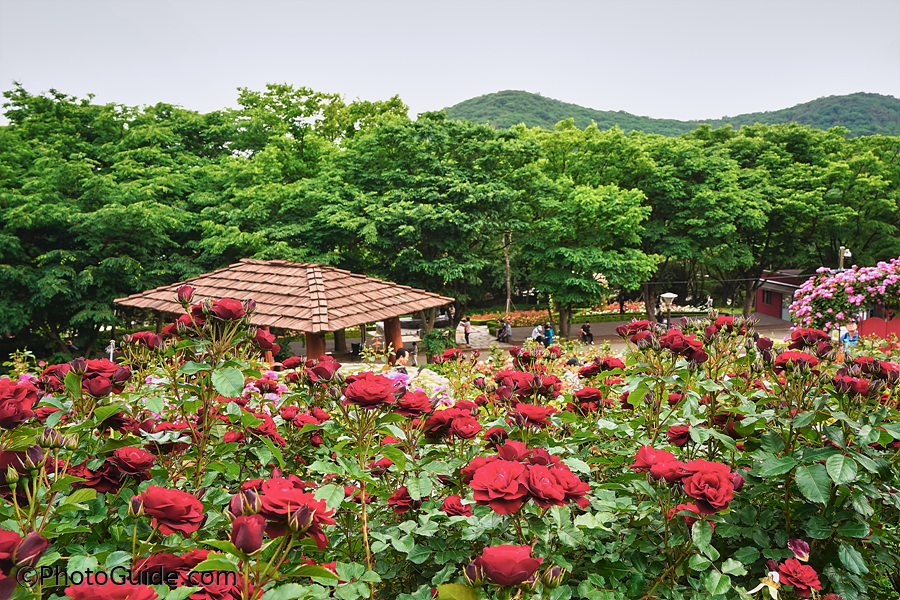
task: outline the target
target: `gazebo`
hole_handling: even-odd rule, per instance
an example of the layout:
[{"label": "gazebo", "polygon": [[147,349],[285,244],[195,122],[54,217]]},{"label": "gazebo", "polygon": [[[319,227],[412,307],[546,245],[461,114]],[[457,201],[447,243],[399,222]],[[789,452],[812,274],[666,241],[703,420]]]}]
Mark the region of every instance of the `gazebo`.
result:
[{"label": "gazebo", "polygon": [[399,316],[413,312],[451,304],[455,299],[418,289],[356,274],[329,266],[318,264],[243,259],[237,263],[210,273],[115,300],[119,305],[155,310],[164,313],[180,314],[183,310],[176,298],[176,289],[184,284],[196,288],[195,297],[230,298],[241,300],[253,299],[257,306],[250,323],[265,329],[278,328],[305,333],[308,358],[318,358],[326,353],[325,332],[336,332],[336,347],[339,335],[343,344],[345,329],[360,325],[365,340],[365,324],[383,319],[385,341],[397,349],[403,345]]}]

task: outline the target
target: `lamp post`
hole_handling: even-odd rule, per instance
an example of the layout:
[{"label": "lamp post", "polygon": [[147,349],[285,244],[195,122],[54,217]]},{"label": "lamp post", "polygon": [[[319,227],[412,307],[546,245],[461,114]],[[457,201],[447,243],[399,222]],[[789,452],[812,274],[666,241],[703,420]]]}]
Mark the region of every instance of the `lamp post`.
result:
[{"label": "lamp post", "polygon": [[838,271],[843,273],[844,269],[844,259],[852,258],[852,254],[850,250],[844,246],[842,244],[839,249],[839,264]]},{"label": "lamp post", "polygon": [[667,329],[671,329],[671,307],[673,302],[676,297],[677,299],[677,294],[671,292],[667,292],[660,295],[666,307],[667,311]]}]

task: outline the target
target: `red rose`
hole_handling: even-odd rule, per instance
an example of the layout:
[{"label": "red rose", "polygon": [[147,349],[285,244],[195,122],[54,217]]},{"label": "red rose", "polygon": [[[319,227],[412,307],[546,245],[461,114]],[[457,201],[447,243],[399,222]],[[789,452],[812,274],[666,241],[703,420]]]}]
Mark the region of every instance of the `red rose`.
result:
[{"label": "red rose", "polygon": [[34,416],[33,406],[39,398],[39,393],[37,388],[29,382],[21,381],[15,381],[5,378],[0,380],[0,429],[11,429]]},{"label": "red rose", "polygon": [[225,298],[214,302],[209,309],[209,314],[214,317],[224,321],[236,321],[247,315],[244,306],[240,301],[229,298]]},{"label": "red rose", "polygon": [[141,449],[132,447],[119,448],[114,451],[113,460],[122,473],[141,477],[145,476],[147,471],[153,466],[155,459],[154,455]]},{"label": "red rose", "polygon": [[734,482],[732,474],[728,466],[721,463],[715,463],[697,459],[689,462],[681,469],[685,474],[682,480],[685,493],[695,499],[700,512],[704,514],[711,514],[726,509],[733,498]]},{"label": "red rose", "polygon": [[777,566],[780,579],[780,583],[784,585],[790,585],[794,587],[794,591],[798,596],[805,597],[810,597],[810,590],[822,590],[821,585],[819,581],[817,572],[811,566],[802,564],[796,558],[792,558]]},{"label": "red rose", "polygon": [[565,499],[566,503],[574,501],[580,508],[585,509],[589,505],[589,501],[584,497],[590,490],[589,484],[580,480],[566,465],[562,463],[551,465],[550,470],[556,479],[559,486],[565,494]]},{"label": "red rose", "polygon": [[34,567],[49,546],[49,541],[40,534],[36,532],[29,532],[18,546],[13,554],[13,562],[18,566]]},{"label": "red rose", "polygon": [[671,426],[667,431],[667,436],[670,443],[680,447],[685,445],[688,441],[690,437],[690,430],[689,426],[677,425],[675,426]]},{"label": "red rose", "polygon": [[669,331],[658,340],[661,348],[669,350],[676,355],[687,356],[702,349],[702,341],[696,339],[693,335],[685,336],[679,331],[674,329]]},{"label": "red rose", "polygon": [[311,373],[313,380],[320,380],[329,381],[333,379],[334,375],[341,367],[341,363],[328,356],[324,356],[319,358],[316,364],[308,367],[308,372]]},{"label": "red rose", "polygon": [[441,510],[451,516],[472,516],[473,514],[472,510],[469,505],[463,504],[459,495],[451,495],[446,498],[441,506]]},{"label": "red rose", "polygon": [[603,394],[599,389],[592,387],[585,387],[573,393],[575,398],[576,398],[581,402],[602,402],[603,398]]},{"label": "red rose", "polygon": [[521,463],[503,460],[495,460],[476,470],[469,486],[474,490],[474,498],[479,505],[488,505],[499,514],[507,514],[517,512],[527,498],[529,493],[525,477],[525,468]]},{"label": "red rose", "polygon": [[540,406],[520,403],[515,406],[515,412],[521,415],[525,418],[525,424],[535,426],[541,428],[545,427],[551,424],[549,417],[558,411],[552,407],[546,406]]},{"label": "red rose", "polygon": [[474,439],[483,429],[483,428],[474,417],[464,416],[453,419],[450,429],[450,433],[460,439]]},{"label": "red rose", "polygon": [[526,460],[527,464],[536,465],[551,466],[560,462],[560,458],[557,456],[549,454],[549,451],[545,448],[540,447],[529,451],[529,455]]},{"label": "red rose", "polygon": [[304,362],[302,357],[293,356],[286,359],[282,361],[282,365],[284,369],[293,369],[298,367]]},{"label": "red rose", "polygon": [[265,528],[265,519],[262,515],[256,514],[244,516],[238,516],[232,524],[232,530],[230,539],[237,549],[247,554],[251,555],[260,550],[263,540],[263,535]]},{"label": "red rose", "polygon": [[790,368],[801,370],[807,366],[811,368],[816,366],[820,362],[818,358],[807,353],[796,351],[790,351],[779,354],[775,359],[774,370],[778,373]]},{"label": "red rose", "polygon": [[143,332],[138,332],[125,337],[126,341],[139,345],[144,346],[152,350],[160,347],[162,340],[161,336],[153,332],[145,331]]},{"label": "red rose", "polygon": [[418,416],[431,411],[432,407],[429,397],[421,389],[413,392],[408,392],[398,401],[394,412],[409,417]]},{"label": "red rose", "polygon": [[280,346],[275,343],[275,336],[267,330],[260,328],[258,328],[251,342],[258,348],[264,351],[270,350],[274,353],[280,352]]},{"label": "red rose", "polygon": [[601,359],[597,357],[594,362],[599,365],[602,371],[611,371],[615,369],[625,369],[625,363],[621,359],[614,357],[606,357]]},{"label": "red rose", "polygon": [[789,350],[816,346],[820,341],[830,341],[830,337],[825,331],[809,328],[794,330],[791,335],[791,342],[788,347]]},{"label": "red rose", "polygon": [[395,392],[394,382],[387,377],[366,373],[364,378],[358,378],[348,385],[344,393],[345,397],[344,405],[352,404],[367,409],[373,409],[386,404],[391,404],[395,402],[394,392]]},{"label": "red rose", "polygon": [[394,511],[398,514],[402,514],[412,509],[416,509],[420,507],[422,503],[422,500],[414,500],[410,495],[406,486],[402,486],[392,494],[388,499],[388,504],[392,506]]},{"label": "red rose", "polygon": [[543,558],[531,558],[532,549],[528,546],[499,545],[484,548],[482,555],[474,561],[476,567],[483,570],[484,576],[492,583],[499,586],[515,586],[530,580],[535,574],[542,562]]},{"label": "red rose", "polygon": [[579,378],[586,379],[595,376],[600,373],[601,367],[594,363],[589,363],[581,368],[578,373]]},{"label": "red rose", "polygon": [[70,586],[65,589],[65,595],[74,600],[156,600],[159,596],[152,587],[145,585],[133,585],[127,582],[120,584],[109,581],[104,585],[99,585],[94,582]]},{"label": "red rose", "polygon": [[197,531],[204,519],[203,507],[201,502],[191,494],[177,490],[168,489],[156,486],[151,486],[140,495],[140,499],[143,504],[144,512],[153,518],[153,527],[159,526],[160,532],[164,535],[168,535],[178,531],[184,535],[188,535]]},{"label": "red rose", "polygon": [[640,332],[648,330],[650,327],[650,320],[641,320],[639,321],[633,321],[630,323],[616,327],[616,333],[621,336],[624,337]]},{"label": "red rose", "polygon": [[498,456],[494,455],[489,457],[477,456],[465,467],[460,470],[460,473],[463,477],[463,483],[467,485],[471,483],[475,473],[481,468],[491,462],[499,460]]},{"label": "red rose", "polygon": [[526,473],[526,480],[529,493],[531,497],[540,507],[545,508],[555,505],[561,505],[565,504],[565,493],[554,475],[548,467],[540,465],[528,465]]},{"label": "red rose", "polygon": [[[260,512],[269,522],[266,531],[270,537],[276,537],[284,534],[285,528],[296,522],[296,517],[305,517],[300,523],[301,528],[306,526],[305,533],[316,542],[318,549],[322,550],[327,546],[328,540],[322,529],[323,525],[336,524],[335,520],[330,518],[334,511],[328,510],[325,502],[315,498],[313,494],[304,492],[287,478],[271,478],[262,483],[260,496],[261,508]],[[299,512],[305,512],[305,515],[295,515]]]},{"label": "red rose", "polygon": [[676,460],[674,455],[668,451],[660,450],[656,450],[649,446],[642,446],[637,453],[635,457],[635,462],[629,467],[639,472],[645,472],[650,470],[655,463],[659,463],[672,462]]},{"label": "red rose", "polygon": [[503,460],[521,462],[528,458],[532,454],[532,450],[528,449],[524,443],[513,440],[507,440],[503,446],[498,448],[498,457]]},{"label": "red rose", "polygon": [[714,325],[717,330],[725,329],[730,332],[734,330],[734,317],[728,316],[720,316],[715,320]]}]

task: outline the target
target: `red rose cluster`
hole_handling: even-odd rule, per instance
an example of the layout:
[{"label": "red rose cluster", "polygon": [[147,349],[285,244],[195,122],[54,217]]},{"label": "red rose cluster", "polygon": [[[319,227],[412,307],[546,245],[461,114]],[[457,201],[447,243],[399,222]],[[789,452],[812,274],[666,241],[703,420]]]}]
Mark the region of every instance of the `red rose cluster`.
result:
[{"label": "red rose cluster", "polygon": [[90,360],[76,359],[69,363],[73,371],[82,372],[82,392],[96,398],[105,397],[111,393],[118,394],[124,392],[125,384],[131,377],[130,367],[126,365],[118,365],[107,359],[96,359]]},{"label": "red rose cluster", "polygon": [[[305,492],[305,483],[294,477],[274,477],[260,483],[258,490],[259,512],[267,521],[265,532],[271,537],[279,537],[289,529],[305,535],[313,539],[320,551],[327,546],[328,540],[322,528],[325,525],[336,524],[335,520],[330,518],[334,511],[328,510],[325,502],[316,499],[312,493]],[[238,514],[232,511],[235,516],[242,516],[253,513],[246,507],[253,505],[245,503],[244,509]]]},{"label": "red rose cluster", "polygon": [[680,484],[687,495],[694,499],[699,513],[709,515],[727,509],[735,490],[739,490],[744,482],[742,475],[732,473],[729,467],[723,463],[711,462],[699,459],[685,463],[678,461],[672,453],[662,450],[656,450],[648,446],[644,446],[639,449],[631,468],[639,472],[647,472],[655,479],[665,479],[668,483]]},{"label": "red rose cluster", "polygon": [[4,377],[0,382],[0,429],[13,429],[21,423],[32,418],[35,414],[33,410],[34,405],[40,398],[42,394],[33,384],[27,381],[14,381]]},{"label": "red rose cluster", "polygon": [[484,548],[481,556],[472,561],[465,569],[465,576],[469,583],[477,586],[487,582],[497,586],[515,586],[535,580],[537,571],[543,562],[543,558],[535,558],[531,557],[532,548],[528,546],[500,545]]},{"label": "red rose cluster", "polygon": [[659,339],[659,346],[663,349],[669,350],[675,355],[683,357],[694,363],[703,363],[707,361],[709,357],[703,349],[703,344],[701,340],[697,339],[692,335],[685,336],[678,329],[671,329]]},{"label": "red rose cluster", "polygon": [[544,448],[528,449],[521,443],[509,439],[499,450],[497,455],[486,457],[476,457],[462,472],[465,481],[473,490],[476,503],[480,505],[488,505],[499,514],[516,513],[529,498],[543,508],[555,505],[563,505],[573,501],[584,510],[590,502],[585,497],[590,490],[590,485],[582,481],[556,456],[550,455]]},{"label": "red rose cluster", "polygon": [[405,390],[396,386],[394,381],[387,377],[369,372],[365,372],[347,377],[347,385],[344,391],[344,399],[341,404],[348,405],[354,405],[364,409],[374,409],[387,404],[394,404],[398,396],[402,396]]},{"label": "red rose cluster", "polygon": [[203,505],[196,497],[189,493],[155,486],[151,486],[138,496],[133,497],[132,504],[138,506],[136,514],[146,514],[153,517],[152,524],[154,528],[158,527],[160,532],[164,535],[169,535],[178,532],[185,536],[195,533],[205,520]]},{"label": "red rose cluster", "polygon": [[602,372],[607,372],[616,369],[625,369],[625,364],[621,359],[614,357],[598,357],[594,358],[592,362],[585,365],[579,370],[578,376],[582,379],[586,379],[597,375]]},{"label": "red rose cluster", "polygon": [[821,361],[816,357],[807,353],[798,351],[786,351],[775,357],[774,365],[774,369],[777,374],[786,370],[797,370],[802,371],[808,368],[812,369]]}]

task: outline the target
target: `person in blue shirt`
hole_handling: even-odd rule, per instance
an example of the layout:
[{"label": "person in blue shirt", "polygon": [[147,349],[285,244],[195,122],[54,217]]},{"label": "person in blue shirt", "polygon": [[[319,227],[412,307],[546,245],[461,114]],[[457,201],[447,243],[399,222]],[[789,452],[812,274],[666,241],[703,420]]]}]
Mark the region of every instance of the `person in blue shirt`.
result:
[{"label": "person in blue shirt", "polygon": [[840,336],[840,340],[845,350],[849,350],[853,347],[857,345],[859,337],[857,322],[855,319],[851,319],[846,325],[846,332]]},{"label": "person in blue shirt", "polygon": [[544,331],[544,343],[545,347],[549,347],[553,342],[554,331],[553,331],[551,323],[547,322],[545,326]]}]

